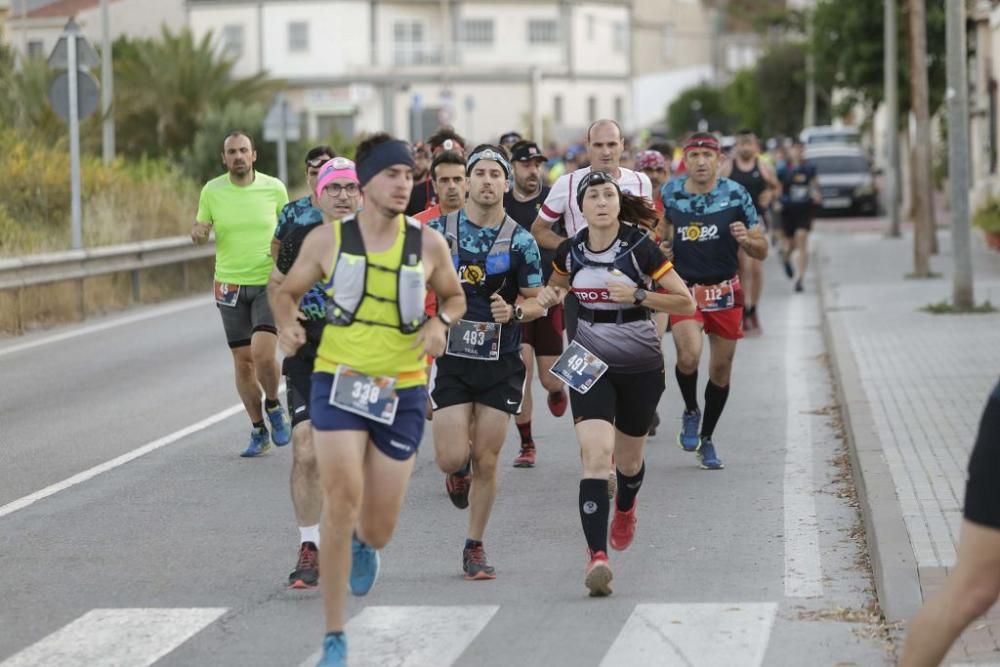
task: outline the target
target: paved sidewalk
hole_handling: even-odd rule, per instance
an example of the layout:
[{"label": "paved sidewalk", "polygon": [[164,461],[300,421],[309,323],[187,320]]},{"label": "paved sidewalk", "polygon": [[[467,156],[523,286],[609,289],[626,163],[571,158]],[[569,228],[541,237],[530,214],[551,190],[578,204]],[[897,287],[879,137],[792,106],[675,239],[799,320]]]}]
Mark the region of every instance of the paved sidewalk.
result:
[{"label": "paved sidewalk", "polygon": [[[830,347],[854,452],[880,601],[890,622],[910,619],[922,599],[938,589],[954,559],[962,513],[967,463],[984,403],[1000,372],[1000,315],[935,315],[920,311],[923,306],[951,299],[950,236],[946,229],[940,233],[941,253],[931,263],[940,278],[928,280],[905,279],[912,266],[912,238],[889,240],[879,231],[859,231],[856,225],[838,228],[836,220],[821,224],[815,245],[824,307],[824,327]],[[944,664],[1000,664],[1000,604],[985,619],[972,625]],[[973,237],[976,301],[988,300],[1000,307],[1000,255],[986,249],[979,238]]]}]

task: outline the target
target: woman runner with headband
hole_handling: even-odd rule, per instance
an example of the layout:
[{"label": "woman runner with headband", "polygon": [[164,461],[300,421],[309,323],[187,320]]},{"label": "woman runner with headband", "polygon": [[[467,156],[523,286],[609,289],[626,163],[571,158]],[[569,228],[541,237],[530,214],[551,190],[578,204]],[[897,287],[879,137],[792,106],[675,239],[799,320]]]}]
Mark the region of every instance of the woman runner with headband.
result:
[{"label": "woman runner with headband", "polygon": [[[591,596],[610,595],[612,574],[607,555],[609,505],[608,490],[608,464],[614,454],[617,482],[610,543],[617,550],[626,550],[632,542],[636,525],[636,497],[645,472],[643,453],[646,436],[665,385],[664,362],[656,327],[651,319],[650,310],[679,314],[692,314],[696,304],[672,265],[644,227],[655,223],[656,214],[643,199],[621,192],[611,175],[601,171],[588,173],[579,185],[575,196],[588,226],[558,247],[549,284],[536,298],[544,308],[560,302],[570,288],[580,302],[579,325],[570,346],[552,369],[571,386],[571,403],[584,470],[579,492],[579,510],[589,553],[585,582]],[[653,292],[658,284],[666,293]]]}]

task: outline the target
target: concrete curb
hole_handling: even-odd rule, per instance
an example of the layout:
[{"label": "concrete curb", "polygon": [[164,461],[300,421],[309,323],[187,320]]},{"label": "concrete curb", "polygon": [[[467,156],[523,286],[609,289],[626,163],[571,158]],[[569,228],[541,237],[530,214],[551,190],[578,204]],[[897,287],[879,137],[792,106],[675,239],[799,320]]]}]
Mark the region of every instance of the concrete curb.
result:
[{"label": "concrete curb", "polygon": [[846,327],[828,312],[830,286],[824,280],[822,247],[817,243],[815,266],[818,280],[823,333],[833,372],[838,402],[841,406],[854,477],[866,532],[866,541],[870,552],[877,597],[887,622],[911,620],[923,603],[917,562],[904,521],[891,474],[883,453],[869,404],[866,398]]}]

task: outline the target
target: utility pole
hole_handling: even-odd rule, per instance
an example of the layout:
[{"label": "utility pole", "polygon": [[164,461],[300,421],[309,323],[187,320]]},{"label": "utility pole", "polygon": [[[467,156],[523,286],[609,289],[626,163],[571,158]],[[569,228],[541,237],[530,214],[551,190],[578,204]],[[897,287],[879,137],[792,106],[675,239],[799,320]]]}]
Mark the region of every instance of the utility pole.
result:
[{"label": "utility pole", "polygon": [[805,22],[805,30],[807,37],[806,62],[806,97],[803,123],[803,127],[812,127],[816,125],[816,67],[815,54],[813,48],[813,16],[811,10],[805,10],[804,14]]},{"label": "utility pole", "polygon": [[971,310],[974,305],[969,206],[970,178],[969,147],[970,143],[966,33],[966,16],[964,0],[946,0],[947,97],[948,108],[949,174],[950,181],[952,222],[951,226],[954,263],[953,286],[953,305],[956,310],[964,311]]},{"label": "utility pole", "polygon": [[82,212],[81,193],[82,189],[81,178],[79,128],[78,87],[78,41],[79,29],[71,18],[64,33],[67,38],[69,120],[71,164],[71,241],[73,249],[81,249],[83,245],[82,238]]},{"label": "utility pole", "polygon": [[897,18],[898,0],[884,0],[884,100],[887,114],[886,147],[887,151],[885,193],[886,212],[890,223],[889,237],[897,238],[901,237],[899,200],[900,196],[900,168],[898,78],[898,23]]},{"label": "utility pole", "polygon": [[113,91],[113,66],[110,23],[109,0],[101,0],[102,40],[102,72],[101,76],[103,129],[102,146],[102,156],[103,162],[106,166],[113,161],[115,153],[115,137],[114,120],[112,111]]},{"label": "utility pole", "polygon": [[916,122],[916,130],[911,153],[911,160],[913,176],[914,260],[914,277],[921,278],[930,277],[930,255],[932,250],[931,235],[935,232],[931,227],[930,208],[931,204],[930,189],[930,171],[927,167],[932,161],[931,151],[927,63],[926,22],[925,0],[909,0],[910,16],[910,55],[911,103]]}]

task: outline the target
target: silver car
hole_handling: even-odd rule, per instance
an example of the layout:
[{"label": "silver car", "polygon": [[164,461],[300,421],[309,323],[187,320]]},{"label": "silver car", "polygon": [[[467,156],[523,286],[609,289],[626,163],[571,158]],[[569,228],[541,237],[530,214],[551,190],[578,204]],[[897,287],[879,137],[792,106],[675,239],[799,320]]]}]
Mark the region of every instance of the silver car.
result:
[{"label": "silver car", "polygon": [[868,215],[878,215],[878,191],[874,172],[868,158],[863,149],[858,146],[839,146],[807,147],[803,158],[816,167],[818,184],[822,195],[822,209],[827,212],[858,213]]}]

